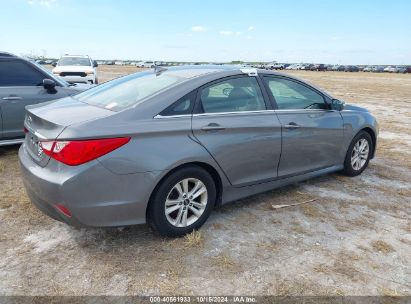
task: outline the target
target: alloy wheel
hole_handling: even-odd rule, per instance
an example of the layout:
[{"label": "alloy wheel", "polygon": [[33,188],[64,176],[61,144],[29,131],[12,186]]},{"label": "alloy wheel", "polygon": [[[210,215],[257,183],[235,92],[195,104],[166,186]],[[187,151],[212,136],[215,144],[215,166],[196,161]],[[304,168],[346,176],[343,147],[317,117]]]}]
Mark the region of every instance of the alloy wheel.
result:
[{"label": "alloy wheel", "polygon": [[176,184],[174,186],[168,194],[164,205],[165,214],[167,219],[170,224],[176,227],[186,227],[195,223],[201,216],[205,210],[208,202],[208,192],[206,187],[202,181],[196,178],[187,178],[180,181]]},{"label": "alloy wheel", "polygon": [[370,150],[368,141],[364,138],[360,138],[356,143],[353,148],[351,155],[351,165],[353,169],[357,171],[362,169],[365,164],[366,164],[369,154],[369,150]]}]

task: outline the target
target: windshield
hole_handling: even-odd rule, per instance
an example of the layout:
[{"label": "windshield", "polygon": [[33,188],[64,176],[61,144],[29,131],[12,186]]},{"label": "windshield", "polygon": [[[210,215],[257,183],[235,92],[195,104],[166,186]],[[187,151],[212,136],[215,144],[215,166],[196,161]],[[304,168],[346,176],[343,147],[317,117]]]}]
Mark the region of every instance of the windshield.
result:
[{"label": "windshield", "polygon": [[91,66],[91,63],[89,59],[88,58],[80,57],[63,57],[58,61],[58,65],[61,66]]},{"label": "windshield", "polygon": [[142,72],[119,78],[90,89],[79,94],[74,97],[78,100],[95,106],[115,111],[119,111],[135,105],[139,103],[144,99],[160,91],[171,87],[185,80],[185,77],[181,77],[175,74],[169,74],[165,73],[157,75],[151,71],[146,72]]}]

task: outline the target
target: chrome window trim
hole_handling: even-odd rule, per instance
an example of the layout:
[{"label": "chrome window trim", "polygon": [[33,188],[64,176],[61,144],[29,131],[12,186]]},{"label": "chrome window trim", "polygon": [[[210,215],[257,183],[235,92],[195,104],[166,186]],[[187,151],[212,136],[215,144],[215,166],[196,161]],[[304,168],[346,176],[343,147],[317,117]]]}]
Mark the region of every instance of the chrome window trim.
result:
[{"label": "chrome window trim", "polygon": [[163,116],[159,114],[153,117],[156,119],[173,118],[187,117],[190,116],[194,117],[209,116],[234,115],[249,114],[275,113],[275,110],[267,109],[266,110],[248,111],[243,111],[227,112],[207,113],[187,114],[177,115]]},{"label": "chrome window trim", "polygon": [[275,112],[279,113],[296,112],[326,112],[333,111],[335,110],[323,109],[276,109]]},{"label": "chrome window trim", "polygon": [[334,111],[336,110],[320,109],[265,109],[267,110],[247,111],[224,112],[214,113],[205,113],[189,114],[173,115],[167,116],[163,116],[159,114],[155,116],[154,115],[154,119],[178,118],[186,117],[190,117],[190,116],[194,117],[211,116],[232,115],[251,114],[274,113],[280,113],[278,114],[284,113],[305,112],[305,113],[316,112],[329,112]]}]

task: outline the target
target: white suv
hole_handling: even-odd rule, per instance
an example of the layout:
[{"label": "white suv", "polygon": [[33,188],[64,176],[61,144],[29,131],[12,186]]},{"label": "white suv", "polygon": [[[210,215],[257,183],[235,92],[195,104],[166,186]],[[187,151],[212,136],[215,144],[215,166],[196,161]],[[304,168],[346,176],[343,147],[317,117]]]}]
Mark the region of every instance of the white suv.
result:
[{"label": "white suv", "polygon": [[63,55],[59,60],[52,71],[54,74],[59,76],[69,83],[76,83],[97,84],[98,82],[97,71],[96,67],[98,66],[97,62],[93,61],[89,56],[77,55]]},{"label": "white suv", "polygon": [[145,62],[140,62],[136,64],[137,67],[144,68],[154,68],[155,66],[155,62],[151,61],[143,61]]}]

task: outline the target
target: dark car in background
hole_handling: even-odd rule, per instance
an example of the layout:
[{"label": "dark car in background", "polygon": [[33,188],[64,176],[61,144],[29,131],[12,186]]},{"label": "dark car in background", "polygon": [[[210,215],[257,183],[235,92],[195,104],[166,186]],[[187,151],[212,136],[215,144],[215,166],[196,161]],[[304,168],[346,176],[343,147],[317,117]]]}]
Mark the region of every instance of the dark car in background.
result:
[{"label": "dark car in background", "polygon": [[359,68],[357,66],[351,65],[347,65],[349,66],[346,66],[344,71],[347,72],[359,72]]},{"label": "dark car in background", "polygon": [[21,143],[24,137],[23,126],[26,106],[49,101],[72,95],[89,88],[91,86],[70,85],[63,80],[51,74],[50,71],[36,63],[16,56],[10,53],[0,52],[0,146],[11,144]]}]

